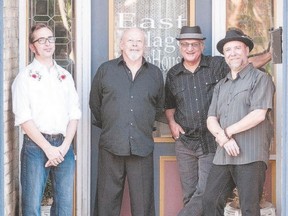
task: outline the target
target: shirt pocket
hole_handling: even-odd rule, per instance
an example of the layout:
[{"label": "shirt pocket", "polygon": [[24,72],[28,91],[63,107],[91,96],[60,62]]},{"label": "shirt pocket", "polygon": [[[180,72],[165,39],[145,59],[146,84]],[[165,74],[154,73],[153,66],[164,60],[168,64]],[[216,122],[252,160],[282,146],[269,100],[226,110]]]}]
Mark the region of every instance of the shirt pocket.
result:
[{"label": "shirt pocket", "polygon": [[237,89],[237,90],[233,92],[232,99],[232,101],[236,101],[245,103],[245,105],[249,105],[250,107],[250,102],[249,98],[250,90],[247,86],[245,88],[243,85],[243,88]]},{"label": "shirt pocket", "polygon": [[172,93],[174,97],[177,104],[183,103],[185,100],[185,86],[174,86],[172,90]]},{"label": "shirt pocket", "polygon": [[213,77],[213,78],[205,82],[207,83],[205,83],[206,89],[206,94],[209,96],[207,97],[212,97],[214,89],[214,88],[216,85],[216,84],[221,80],[216,78],[216,77]]}]

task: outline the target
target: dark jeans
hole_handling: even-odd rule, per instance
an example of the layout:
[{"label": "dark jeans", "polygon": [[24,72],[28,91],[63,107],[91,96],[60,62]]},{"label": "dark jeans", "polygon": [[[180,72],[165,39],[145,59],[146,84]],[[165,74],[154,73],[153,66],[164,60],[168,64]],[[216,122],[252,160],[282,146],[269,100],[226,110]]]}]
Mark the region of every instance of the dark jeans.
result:
[{"label": "dark jeans", "polygon": [[145,157],[135,156],[136,155],[128,156],[117,156],[103,149],[99,149],[99,159],[97,191],[96,208],[94,214],[96,216],[118,216],[120,212],[126,176],[128,181],[132,216],[154,216],[155,214],[154,198],[153,163],[153,153]]},{"label": "dark jeans", "polygon": [[183,200],[184,206],[178,214],[178,216],[203,216],[202,199],[204,193],[208,176],[212,163],[214,157],[214,153],[204,154],[200,145],[195,151],[187,148],[181,140],[176,140],[175,147],[180,177],[182,188],[183,196]]},{"label": "dark jeans", "polygon": [[224,216],[224,208],[226,204],[227,198],[231,195],[234,188],[237,187],[241,209],[242,216],[260,216],[260,207],[259,205],[261,198],[263,190],[263,186],[265,181],[265,172],[267,168],[266,163],[262,162],[254,162],[249,164],[239,165],[213,165],[210,171],[207,182],[206,189],[203,200],[204,214],[206,216]]}]

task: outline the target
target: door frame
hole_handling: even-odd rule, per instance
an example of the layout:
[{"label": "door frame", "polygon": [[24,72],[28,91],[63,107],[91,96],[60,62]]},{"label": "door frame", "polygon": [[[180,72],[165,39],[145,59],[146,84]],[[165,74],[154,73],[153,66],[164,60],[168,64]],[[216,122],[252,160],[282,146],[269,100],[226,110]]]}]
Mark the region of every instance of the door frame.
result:
[{"label": "door frame", "polygon": [[[4,215],[4,199],[5,195],[4,192],[4,136],[1,136],[0,141],[0,215]],[[3,81],[4,77],[3,68],[3,50],[4,52],[3,45],[3,40],[4,42],[3,35],[3,19],[1,19],[0,22],[1,35],[0,38],[0,68],[2,69],[0,73],[0,84],[2,90],[4,85]],[[1,114],[0,119],[1,119],[0,128],[1,133],[4,134],[4,126],[3,121],[4,123],[3,107],[4,109],[3,102],[4,92],[3,90],[0,96],[1,103],[0,106],[0,110]],[[0,0],[0,14],[2,18],[3,16],[3,0]]]},{"label": "door frame", "polygon": [[91,158],[91,116],[89,106],[89,95],[91,84],[91,0],[82,0],[80,1],[75,1],[76,27],[76,70],[75,79],[77,91],[79,95],[80,102],[82,113],[82,117],[79,123],[76,136],[76,182],[76,215],[91,215],[90,210],[90,188]]}]

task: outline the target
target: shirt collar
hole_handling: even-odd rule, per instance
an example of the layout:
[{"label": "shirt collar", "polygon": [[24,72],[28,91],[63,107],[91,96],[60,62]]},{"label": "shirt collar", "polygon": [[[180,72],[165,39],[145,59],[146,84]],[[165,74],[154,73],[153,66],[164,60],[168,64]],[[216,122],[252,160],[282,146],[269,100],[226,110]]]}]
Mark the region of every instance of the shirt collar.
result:
[{"label": "shirt collar", "polygon": [[[177,75],[183,72],[183,74],[186,70],[186,69],[183,64],[184,62],[184,58],[182,58],[181,63],[180,63],[178,68],[176,69],[175,74],[176,75]],[[201,56],[201,59],[198,67],[208,67],[209,65],[209,64],[206,58],[205,59],[203,53]]]},{"label": "shirt collar", "polygon": [[[32,62],[33,67],[36,68],[40,68],[38,69],[42,71],[42,69],[47,70],[47,67],[41,63],[35,58],[34,58]],[[55,60],[53,60],[53,67],[52,65],[51,69],[55,69],[59,67],[58,66]]]},{"label": "shirt collar", "polygon": [[[251,69],[253,69],[253,67],[252,63],[250,63],[242,69],[237,75],[237,78],[235,79],[241,78],[239,79],[244,79],[247,74],[248,74]],[[231,71],[226,75],[225,79],[225,83],[229,78],[229,80],[233,80],[232,77]]]},{"label": "shirt collar", "polygon": [[[123,55],[122,55],[117,59],[117,63],[118,65],[122,64],[126,65],[126,64],[124,60]],[[148,66],[148,63],[144,57],[142,57],[142,65]]]}]

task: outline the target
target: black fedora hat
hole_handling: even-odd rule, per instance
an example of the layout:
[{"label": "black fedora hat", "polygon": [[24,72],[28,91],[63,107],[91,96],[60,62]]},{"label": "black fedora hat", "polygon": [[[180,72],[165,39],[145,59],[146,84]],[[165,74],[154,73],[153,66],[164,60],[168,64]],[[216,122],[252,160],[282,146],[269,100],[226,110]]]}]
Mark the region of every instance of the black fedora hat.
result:
[{"label": "black fedora hat", "polygon": [[204,40],[206,39],[203,35],[199,26],[192,26],[194,27],[187,26],[183,26],[181,29],[180,33],[178,37],[176,37],[177,40],[190,39],[200,40]]},{"label": "black fedora hat", "polygon": [[240,29],[235,28],[231,28],[227,30],[225,38],[221,40],[217,43],[217,49],[222,55],[223,53],[223,48],[226,43],[232,41],[240,41],[247,45],[249,47],[249,51],[253,50],[254,44],[251,38],[243,33]]}]

